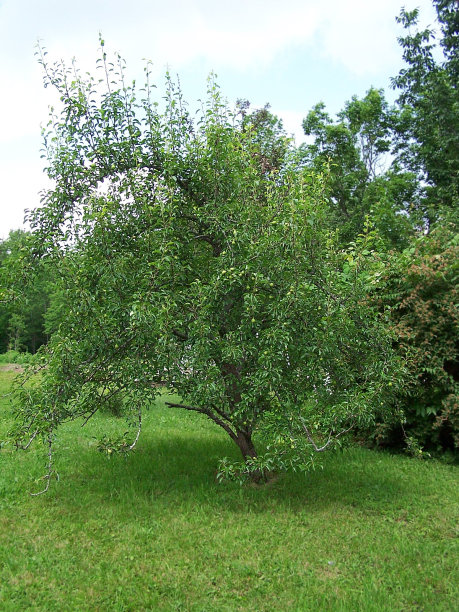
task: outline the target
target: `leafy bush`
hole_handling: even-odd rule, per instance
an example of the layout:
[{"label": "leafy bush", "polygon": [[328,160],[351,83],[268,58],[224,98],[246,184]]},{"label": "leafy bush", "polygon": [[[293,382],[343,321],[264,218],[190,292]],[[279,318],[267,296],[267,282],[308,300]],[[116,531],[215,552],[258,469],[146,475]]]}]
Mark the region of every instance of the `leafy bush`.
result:
[{"label": "leafy bush", "polygon": [[406,360],[411,376],[410,383],[402,399],[406,420],[404,427],[382,427],[379,432],[381,441],[395,445],[404,438],[414,440],[424,447],[435,450],[456,449],[459,445],[459,333],[458,289],[457,284],[459,264],[459,237],[450,224],[443,228],[438,227],[428,235],[423,235],[409,248],[402,253],[391,255],[383,280],[384,290],[378,297],[381,306],[389,303],[391,323],[398,339],[398,349]]},{"label": "leafy bush", "polygon": [[7,364],[7,363],[22,364],[30,364],[33,357],[30,353],[22,353],[14,350],[10,350],[5,353],[0,355],[0,363]]}]

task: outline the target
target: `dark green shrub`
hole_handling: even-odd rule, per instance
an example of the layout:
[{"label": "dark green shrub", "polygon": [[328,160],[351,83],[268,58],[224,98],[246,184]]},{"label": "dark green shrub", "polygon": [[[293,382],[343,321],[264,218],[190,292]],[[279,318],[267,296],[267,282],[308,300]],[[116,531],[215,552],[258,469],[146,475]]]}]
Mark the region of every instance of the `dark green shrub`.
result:
[{"label": "dark green shrub", "polygon": [[451,225],[433,230],[429,235],[422,235],[411,248],[390,257],[383,280],[384,289],[377,297],[381,306],[390,306],[390,323],[395,331],[399,350],[406,360],[411,376],[405,394],[401,399],[406,419],[404,428],[387,426],[379,429],[379,441],[388,444],[398,444],[401,440],[413,439],[425,448],[434,450],[457,449],[459,445],[459,362],[458,356],[459,342],[458,276],[459,266],[459,237]]},{"label": "dark green shrub", "polygon": [[5,353],[0,354],[0,363],[6,364],[10,363],[17,364],[27,364],[31,362],[33,356],[29,353],[24,353],[14,350],[10,350]]},{"label": "dark green shrub", "polygon": [[118,418],[122,417],[124,414],[124,406],[123,397],[122,393],[107,389],[102,394],[100,400],[100,411],[115,417]]}]

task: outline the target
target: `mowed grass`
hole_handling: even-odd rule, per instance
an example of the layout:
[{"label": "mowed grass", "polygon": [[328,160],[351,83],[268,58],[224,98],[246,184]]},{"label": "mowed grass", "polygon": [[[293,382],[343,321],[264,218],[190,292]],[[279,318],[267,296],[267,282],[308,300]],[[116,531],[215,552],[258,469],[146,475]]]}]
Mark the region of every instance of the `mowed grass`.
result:
[{"label": "mowed grass", "polygon": [[[161,400],[145,414],[145,426],[136,451],[126,457],[109,457],[97,451],[95,437],[127,430],[124,421],[98,414],[83,430],[78,423],[64,427],[55,449],[60,482],[53,481],[48,494],[33,498],[29,493],[37,489],[36,479],[45,472],[46,450],[40,443],[27,452],[14,452],[8,444],[0,450],[0,610],[160,610],[227,611],[340,610],[450,611],[458,609],[457,474],[455,467],[431,461],[427,462],[356,448],[324,456],[324,468],[309,474],[285,474],[267,487],[241,487],[234,483],[216,483],[215,474],[218,459],[224,455],[237,457],[237,450],[225,434],[201,416],[167,408]],[[1,398],[0,440],[11,423],[9,398]],[[7,393],[13,373],[0,371],[0,394]]]}]

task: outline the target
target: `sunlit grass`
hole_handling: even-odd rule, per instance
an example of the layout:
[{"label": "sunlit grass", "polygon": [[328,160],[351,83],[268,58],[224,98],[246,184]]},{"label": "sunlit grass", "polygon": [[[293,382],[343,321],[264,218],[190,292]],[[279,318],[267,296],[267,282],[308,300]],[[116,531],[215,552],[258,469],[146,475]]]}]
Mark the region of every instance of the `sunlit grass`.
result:
[{"label": "sunlit grass", "polygon": [[[453,610],[458,599],[457,501],[456,467],[354,448],[324,457],[324,469],[305,475],[287,474],[265,487],[241,487],[233,483],[217,484],[215,477],[218,459],[225,455],[237,456],[237,447],[205,417],[168,408],[160,401],[145,414],[144,429],[136,451],[128,456],[109,457],[96,451],[97,437],[126,431],[125,422],[99,414],[83,430],[78,423],[66,426],[56,447],[56,466],[61,476],[44,496],[33,498],[29,494],[41,486],[34,481],[45,472],[46,449],[38,444],[27,452],[15,452],[7,444],[0,452],[0,610],[85,610],[302,610]],[[0,440],[10,425],[8,397],[0,405]],[[13,372],[0,372],[2,393],[7,392]]]}]

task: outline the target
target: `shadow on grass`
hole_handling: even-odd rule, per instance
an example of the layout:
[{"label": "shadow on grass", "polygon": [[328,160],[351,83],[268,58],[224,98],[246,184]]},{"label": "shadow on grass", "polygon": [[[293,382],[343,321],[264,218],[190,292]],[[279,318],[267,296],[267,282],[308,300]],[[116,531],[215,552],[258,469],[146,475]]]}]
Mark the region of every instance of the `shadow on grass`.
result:
[{"label": "shadow on grass", "polygon": [[218,483],[216,477],[218,460],[224,456],[239,459],[238,450],[230,440],[209,435],[193,438],[190,434],[182,435],[173,433],[155,440],[154,444],[144,439],[138,449],[127,456],[106,457],[92,448],[77,451],[70,450],[61,469],[61,481],[53,485],[50,497],[60,504],[100,505],[151,504],[161,504],[166,507],[175,506],[206,507],[209,511],[223,509],[233,512],[263,512],[272,507],[286,507],[293,511],[319,512],[330,506],[352,507],[368,513],[397,501],[401,504],[404,496],[410,496],[411,492],[402,481],[395,462],[391,458],[363,449],[352,449],[323,455],[323,468],[307,473],[282,473],[275,482],[259,487],[228,482]]},{"label": "shadow on grass", "polygon": [[[125,429],[125,425],[106,416],[91,421],[91,428],[87,431],[72,423],[60,439],[56,454],[56,468],[62,476],[59,483],[53,481],[47,495],[38,499],[74,507],[124,504],[205,505],[209,510],[223,508],[236,512],[265,512],[267,507],[282,506],[295,510],[319,511],[332,506],[353,507],[370,513],[375,507],[402,501],[414,495],[415,478],[405,483],[399,467],[408,459],[387,456],[360,448],[339,452],[324,453],[318,457],[324,468],[312,472],[280,474],[276,481],[260,488],[229,482],[218,483],[216,478],[219,459],[227,456],[238,461],[242,458],[238,449],[228,437],[201,415],[161,407],[168,395],[157,400],[158,408],[148,411],[143,432],[137,448],[126,456],[108,456],[96,451],[94,438],[102,432],[118,434]],[[24,491],[34,492],[42,485],[33,483],[33,479],[44,474],[46,458],[38,453],[29,461],[24,455],[21,463],[22,479],[21,486]],[[11,456],[10,474],[16,476],[18,465]],[[8,492],[13,492],[14,482],[8,486]],[[25,469],[29,472],[26,483]]]}]

